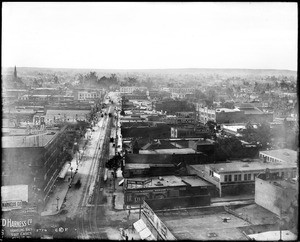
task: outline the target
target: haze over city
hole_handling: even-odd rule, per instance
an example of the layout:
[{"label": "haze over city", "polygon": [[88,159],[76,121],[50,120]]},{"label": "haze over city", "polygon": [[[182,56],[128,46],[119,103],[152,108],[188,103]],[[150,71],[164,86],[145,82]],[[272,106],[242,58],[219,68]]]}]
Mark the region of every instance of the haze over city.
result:
[{"label": "haze over city", "polygon": [[255,69],[278,69],[297,70],[297,36],[298,32],[297,9],[297,3],[90,3],[31,3],[11,3],[5,2],[2,6],[2,67],[9,67],[15,66],[25,67],[121,69],[150,69],[179,68],[232,68]]}]

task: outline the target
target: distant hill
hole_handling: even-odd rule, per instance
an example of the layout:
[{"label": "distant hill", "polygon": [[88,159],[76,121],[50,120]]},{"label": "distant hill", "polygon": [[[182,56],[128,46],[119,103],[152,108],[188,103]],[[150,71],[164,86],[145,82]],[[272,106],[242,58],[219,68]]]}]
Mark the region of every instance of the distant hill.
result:
[{"label": "distant hill", "polygon": [[[155,73],[168,74],[170,73],[175,74],[194,74],[211,75],[215,74],[227,76],[247,76],[251,75],[256,76],[281,76],[279,75],[288,76],[297,76],[297,71],[288,70],[266,69],[230,69],[208,68],[185,68],[163,69],[91,69],[77,68],[79,69],[73,68],[50,68],[28,67],[17,67],[18,73],[29,73],[36,72],[53,73],[57,72],[80,73],[86,73],[92,71],[104,73],[150,73],[157,74]],[[13,67],[9,68],[2,68],[2,74],[13,72]]]}]

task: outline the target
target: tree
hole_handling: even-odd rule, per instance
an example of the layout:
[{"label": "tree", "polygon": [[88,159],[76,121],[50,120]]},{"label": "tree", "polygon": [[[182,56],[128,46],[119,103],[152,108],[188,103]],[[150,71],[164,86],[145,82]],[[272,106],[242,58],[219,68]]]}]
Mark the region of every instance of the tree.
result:
[{"label": "tree", "polygon": [[245,141],[246,141],[250,143],[259,143],[263,149],[267,148],[268,146],[271,142],[272,135],[271,133],[271,129],[268,123],[266,122],[265,122],[258,124],[256,129],[252,126],[250,122],[249,121],[246,125],[246,129],[245,129],[241,132]]},{"label": "tree", "polygon": [[107,169],[115,171],[114,172],[116,178],[116,171],[120,168],[122,159],[121,155],[118,152],[118,155],[116,155],[112,158],[107,161],[106,165],[105,165]]},{"label": "tree", "polygon": [[120,113],[120,115],[125,116],[125,111],[122,109]]},{"label": "tree", "polygon": [[214,89],[210,89],[207,94],[208,98],[208,100],[212,101],[212,102],[216,100],[217,96],[217,94],[215,90]]},{"label": "tree", "polygon": [[234,102],[225,102],[223,105],[224,108],[233,109],[234,109],[235,105],[234,107]]}]

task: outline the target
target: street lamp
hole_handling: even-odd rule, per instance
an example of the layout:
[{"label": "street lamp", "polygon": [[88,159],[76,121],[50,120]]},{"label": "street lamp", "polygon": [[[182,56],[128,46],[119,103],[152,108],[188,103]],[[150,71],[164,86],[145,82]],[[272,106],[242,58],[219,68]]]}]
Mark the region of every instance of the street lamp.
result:
[{"label": "street lamp", "polygon": [[57,202],[57,212],[58,210],[58,203],[60,198],[58,197],[56,198]]},{"label": "street lamp", "polygon": [[72,178],[72,173],[73,167],[70,168],[71,172],[71,180]]}]

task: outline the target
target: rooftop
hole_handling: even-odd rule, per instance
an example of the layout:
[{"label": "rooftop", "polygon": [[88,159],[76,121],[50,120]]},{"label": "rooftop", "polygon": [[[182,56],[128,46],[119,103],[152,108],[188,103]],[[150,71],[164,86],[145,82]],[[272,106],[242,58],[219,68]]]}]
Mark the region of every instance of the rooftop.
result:
[{"label": "rooftop", "polygon": [[224,129],[225,129],[236,132],[240,129],[246,129],[246,126],[244,125],[227,125],[223,124],[222,127]]},{"label": "rooftop", "polygon": [[[284,241],[297,241],[297,235],[288,230],[283,230],[281,231],[269,231],[255,234],[251,234],[247,235],[253,240],[264,241],[280,241],[280,239]],[[280,234],[281,232],[281,236]]]},{"label": "rooftop", "polygon": [[287,149],[280,149],[276,150],[272,150],[260,151],[260,154],[265,154],[263,155],[271,156],[277,159],[281,160],[285,162],[294,162],[296,163],[298,159],[298,152],[293,150]]},{"label": "rooftop", "polygon": [[237,108],[233,109],[223,108],[218,108],[217,107],[216,112],[240,112],[241,110]]},{"label": "rooftop", "polygon": [[126,163],[125,165],[125,169],[149,169],[150,167],[150,165],[149,164],[135,163]]},{"label": "rooftop", "polygon": [[[198,215],[193,213],[188,213],[188,215],[184,215],[180,213],[177,215],[171,215],[163,216],[160,214],[159,216],[163,222],[168,228],[173,235],[179,240],[221,240],[238,240],[241,238],[245,238],[243,234],[237,227],[247,226],[251,224],[235,216],[224,211],[225,212],[217,212],[209,214],[202,215]],[[228,218],[228,223],[223,222],[223,218]]]},{"label": "rooftop", "polygon": [[[151,183],[149,183],[147,187],[154,188],[166,187],[175,186],[186,186],[186,185],[179,177],[173,176],[163,176],[157,177],[157,176],[155,177],[149,177],[133,178],[129,178],[125,180],[130,181],[136,180],[141,181],[145,181],[151,179],[152,179]],[[130,189],[134,189],[136,188],[132,188]]]},{"label": "rooftop", "polygon": [[[256,204],[249,204],[251,205],[246,205],[231,207],[231,208],[238,216],[232,214],[225,211],[222,207],[198,208],[162,211],[155,211],[156,214],[178,240],[184,239],[197,240],[248,240],[244,233],[248,234],[248,231],[256,231],[257,226],[268,224],[275,224],[277,221],[276,215]],[[224,218],[227,218],[227,222],[224,222]],[[268,230],[267,226],[266,229],[261,229],[264,231]]]},{"label": "rooftop", "polygon": [[196,187],[201,186],[213,186],[212,184],[197,176],[180,176],[181,179],[185,182],[189,184],[193,187],[196,186]]},{"label": "rooftop", "polygon": [[[219,173],[235,172],[254,171],[265,171],[267,168],[271,170],[275,169],[296,168],[296,164],[278,163],[263,163],[261,160],[257,159],[252,159],[252,162],[233,161],[229,163],[208,164],[204,166],[208,166],[216,172]],[[191,167],[197,170],[203,170],[203,166],[201,165],[191,165]]]},{"label": "rooftop", "polygon": [[13,148],[32,147],[43,147],[45,146],[52,140],[56,133],[52,134],[46,134],[38,136],[36,135],[21,135],[7,136],[3,136],[2,139],[2,148]]},{"label": "rooftop", "polygon": [[64,109],[62,110],[47,110],[46,114],[48,115],[46,116],[53,115],[59,115],[59,114],[63,115],[67,114],[65,115],[76,115],[76,114],[80,115],[85,114],[89,114],[90,112],[90,110],[80,109],[80,110]]},{"label": "rooftop", "polygon": [[287,180],[283,179],[278,179],[274,180],[272,179],[267,181],[270,183],[271,183],[276,186],[285,189],[297,190],[298,188],[298,182],[294,181],[295,182],[291,182]]},{"label": "rooftop", "polygon": [[139,153],[142,154],[192,154],[197,153],[194,149],[190,148],[184,148],[180,149],[165,149],[149,150],[140,150]]}]

